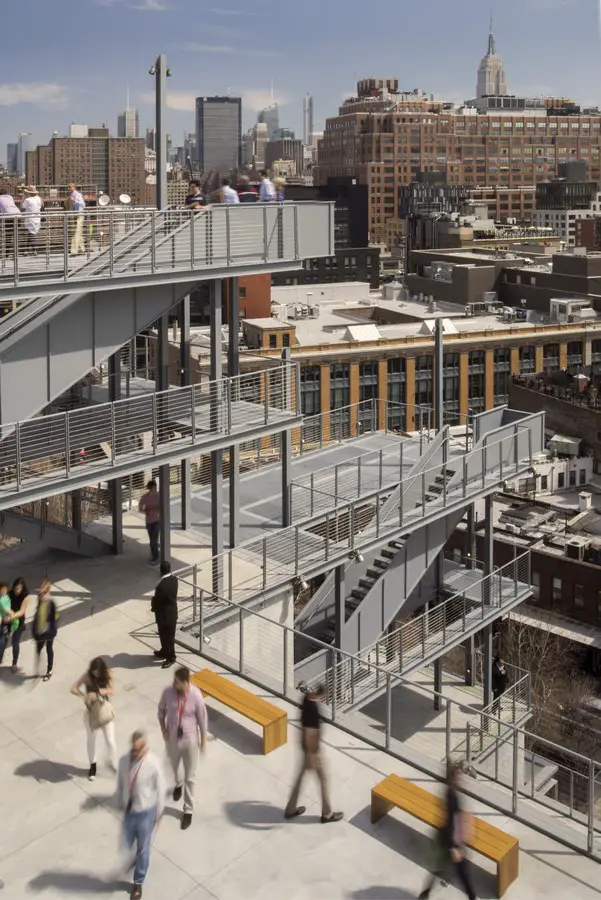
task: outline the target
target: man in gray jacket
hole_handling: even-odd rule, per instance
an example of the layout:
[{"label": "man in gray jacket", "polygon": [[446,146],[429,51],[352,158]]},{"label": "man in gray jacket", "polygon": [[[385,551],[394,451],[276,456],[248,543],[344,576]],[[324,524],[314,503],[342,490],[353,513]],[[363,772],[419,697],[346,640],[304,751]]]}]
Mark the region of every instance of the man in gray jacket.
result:
[{"label": "man in gray jacket", "polygon": [[131,743],[131,751],[121,758],[118,768],[117,799],[119,807],[124,811],[123,832],[126,848],[131,851],[136,844],[132,891],[130,895],[131,900],[140,900],[142,896],[142,888],[149,866],[151,842],[154,829],[163,814],[165,799],[166,785],[161,766],[157,758],[149,752],[146,736],[142,731],[137,731],[132,734]]}]

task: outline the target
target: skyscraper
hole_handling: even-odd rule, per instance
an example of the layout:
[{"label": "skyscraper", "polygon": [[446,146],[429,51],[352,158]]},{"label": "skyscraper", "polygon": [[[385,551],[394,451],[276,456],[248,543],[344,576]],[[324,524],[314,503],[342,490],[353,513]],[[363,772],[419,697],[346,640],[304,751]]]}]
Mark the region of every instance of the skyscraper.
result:
[{"label": "skyscraper", "polygon": [[127,109],[118,115],[118,137],[127,138],[137,138],[139,135],[139,115],[138,110],[128,107]]},{"label": "skyscraper", "polygon": [[313,96],[308,93],[303,99],[303,143],[306,145],[311,145],[314,128]]},{"label": "skyscraper", "polygon": [[503,96],[507,94],[507,85],[503,62],[500,56],[496,55],[492,15],[491,13],[487,54],[481,61],[478,71],[477,82],[477,90],[476,97],[479,98],[486,96]]},{"label": "skyscraper", "polygon": [[240,168],[241,160],[241,97],[215,96],[213,97],[200,97],[196,99],[196,151],[200,170],[206,177],[211,172],[226,175]]},{"label": "skyscraper", "polygon": [[268,139],[272,141],[275,131],[279,130],[279,110],[277,102],[271,102],[273,103],[259,111],[257,121],[259,123],[263,123],[267,125],[268,133]]},{"label": "skyscraper", "polygon": [[16,165],[16,171],[19,176],[24,176],[26,169],[26,154],[29,150],[33,149],[31,133],[20,133],[18,139]]},{"label": "skyscraper", "polygon": [[156,142],[156,133],[154,128],[146,128],[146,147],[151,150],[156,150],[155,144]]},{"label": "skyscraper", "polygon": [[9,174],[16,174],[17,168],[17,159],[18,143],[14,142],[7,144],[7,170]]}]

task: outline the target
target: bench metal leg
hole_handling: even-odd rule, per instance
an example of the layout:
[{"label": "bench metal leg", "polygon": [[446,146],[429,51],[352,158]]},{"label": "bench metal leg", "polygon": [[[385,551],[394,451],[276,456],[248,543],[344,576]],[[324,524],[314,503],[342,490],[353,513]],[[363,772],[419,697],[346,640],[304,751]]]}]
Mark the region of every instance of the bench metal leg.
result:
[{"label": "bench metal leg", "polygon": [[265,755],[283,745],[287,742],[287,714],[285,714],[278,719],[263,728],[263,754]]},{"label": "bench metal leg", "polygon": [[517,842],[514,846],[497,865],[497,896],[501,899],[509,886],[518,878],[519,872],[519,845]]},{"label": "bench metal leg", "polygon": [[371,799],[371,820],[372,824],[376,823],[388,813],[394,806],[394,804],[386,800],[372,790]]}]

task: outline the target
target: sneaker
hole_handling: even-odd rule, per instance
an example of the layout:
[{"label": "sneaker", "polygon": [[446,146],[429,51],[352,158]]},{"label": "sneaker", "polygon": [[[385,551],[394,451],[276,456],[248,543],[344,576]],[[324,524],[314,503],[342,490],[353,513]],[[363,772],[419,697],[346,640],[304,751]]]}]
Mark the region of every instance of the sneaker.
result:
[{"label": "sneaker", "polygon": [[182,817],[181,824],[181,830],[185,830],[189,828],[192,822],[192,813],[184,813]]},{"label": "sneaker", "polygon": [[142,896],[142,885],[133,884],[130,896],[130,900],[141,900]]},{"label": "sneaker", "polygon": [[88,774],[88,780],[90,781],[94,781],[96,777],[97,771],[97,765],[98,764],[94,763],[90,765],[90,766]]},{"label": "sneaker", "polygon": [[344,815],[342,812],[334,812],[329,815],[331,816],[327,816],[321,815],[321,822],[325,824],[328,823],[337,822],[343,819]]},{"label": "sneaker", "polygon": [[174,802],[178,802],[181,799],[183,790],[182,786],[176,786],[173,791],[173,798]]}]

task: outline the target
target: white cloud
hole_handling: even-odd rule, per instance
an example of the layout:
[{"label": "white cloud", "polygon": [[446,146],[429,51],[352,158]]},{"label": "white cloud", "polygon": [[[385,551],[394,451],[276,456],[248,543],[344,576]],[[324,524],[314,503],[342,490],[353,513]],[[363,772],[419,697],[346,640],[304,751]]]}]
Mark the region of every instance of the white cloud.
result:
[{"label": "white cloud", "polygon": [[228,16],[247,16],[251,14],[248,12],[236,9],[230,8],[211,8],[207,11],[213,15]]},{"label": "white cloud", "polygon": [[[272,93],[270,89],[249,89],[242,91],[242,100],[244,108],[255,112],[264,108],[270,105],[272,101]],[[280,105],[284,105],[290,100],[287,96],[281,92],[273,91],[273,101]]]},{"label": "white cloud", "polygon": [[13,106],[21,104],[30,104],[48,107],[65,107],[69,99],[69,91],[64,85],[50,83],[32,82],[30,83],[0,83],[0,106]]},{"label": "white cloud", "polygon": [[99,6],[112,7],[118,5],[125,6],[131,9],[142,12],[161,12],[166,11],[168,7],[158,0],[138,0],[138,2],[134,3],[127,0],[96,0]]},{"label": "white cloud", "polygon": [[231,45],[216,45],[192,42],[186,42],[178,46],[178,50],[185,51],[218,54],[224,55],[254,57],[257,58],[280,58],[284,55],[279,52],[266,50],[257,50],[250,48],[242,48]]},{"label": "white cloud", "polygon": [[[168,108],[174,110],[184,112],[193,112],[195,109],[195,100],[197,95],[193,92],[183,91],[168,91],[166,103]],[[146,92],[142,92],[139,96],[141,103],[151,105],[155,103],[155,94],[152,90]]]}]

